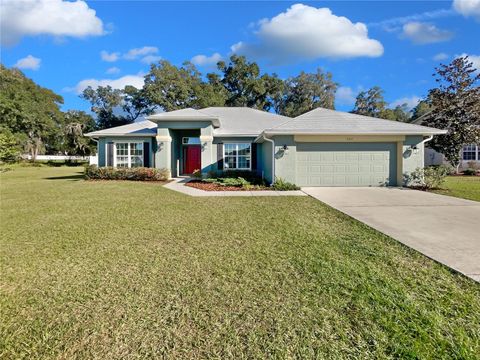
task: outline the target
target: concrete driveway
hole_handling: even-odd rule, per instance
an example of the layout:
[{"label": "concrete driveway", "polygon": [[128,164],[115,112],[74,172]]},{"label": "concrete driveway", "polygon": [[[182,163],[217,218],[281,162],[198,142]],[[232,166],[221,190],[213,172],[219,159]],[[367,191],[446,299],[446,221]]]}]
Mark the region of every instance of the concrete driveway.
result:
[{"label": "concrete driveway", "polygon": [[466,200],[414,190],[395,188],[347,188],[325,187],[307,187],[301,189],[309,195],[368,225],[437,261],[442,263],[480,282],[480,202]]}]

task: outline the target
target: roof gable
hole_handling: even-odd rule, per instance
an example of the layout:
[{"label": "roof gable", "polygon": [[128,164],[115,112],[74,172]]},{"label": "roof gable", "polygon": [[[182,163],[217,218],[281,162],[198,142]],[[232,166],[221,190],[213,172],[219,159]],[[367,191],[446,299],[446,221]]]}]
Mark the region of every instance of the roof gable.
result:
[{"label": "roof gable", "polygon": [[107,136],[155,136],[157,132],[157,124],[151,121],[145,120],[146,121],[136,122],[130,124],[109,128],[88,133],[84,135],[90,137]]}]

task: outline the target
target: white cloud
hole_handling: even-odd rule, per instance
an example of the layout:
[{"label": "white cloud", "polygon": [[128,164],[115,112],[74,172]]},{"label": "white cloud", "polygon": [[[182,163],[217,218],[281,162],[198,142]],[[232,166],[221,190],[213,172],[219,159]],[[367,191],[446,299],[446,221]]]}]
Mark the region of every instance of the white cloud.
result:
[{"label": "white cloud", "polygon": [[139,58],[140,57],[144,57],[147,55],[156,54],[158,53],[158,49],[157,47],[149,46],[145,46],[141,48],[135,48],[131,49],[126,53],[122,57],[128,60],[134,60]]},{"label": "white cloud", "polygon": [[466,17],[472,16],[473,17],[480,21],[480,0],[454,0],[453,3],[453,8],[459,13]]},{"label": "white cloud", "polygon": [[358,91],[356,93],[351,87],[339,86],[335,94],[335,99],[337,104],[342,105],[351,105],[355,104],[356,98]]},{"label": "white cloud", "polygon": [[387,31],[392,31],[401,30],[400,26],[409,22],[429,21],[434,19],[448,17],[455,15],[455,11],[452,9],[440,9],[436,10],[399,17],[396,17],[383,20],[379,22],[373,22],[368,24],[368,26],[377,27],[381,27]]},{"label": "white cloud", "polygon": [[147,64],[155,63],[162,59],[162,57],[157,55],[147,55],[141,59],[141,62]]},{"label": "white cloud", "polygon": [[103,35],[105,32],[102,20],[96,16],[95,10],[91,9],[85,1],[78,0],[74,2],[58,0],[2,0],[0,3],[0,13],[2,14],[1,29],[1,43],[4,45],[12,45],[16,43],[24,36],[47,35],[58,37],[77,37],[96,36]]},{"label": "white cloud", "polygon": [[415,22],[410,22],[403,25],[403,29],[402,36],[410,39],[413,43],[418,44],[423,44],[436,43],[450,40],[453,36],[453,33],[449,31],[440,29],[434,25],[429,23]]},{"label": "white cloud", "polygon": [[405,97],[396,100],[391,103],[390,102],[390,107],[394,108],[397,106],[401,106],[405,104],[407,105],[408,110],[412,110],[421,100],[421,98],[417,96],[413,95],[415,96]]},{"label": "white cloud", "polygon": [[136,75],[126,75],[117,79],[85,79],[80,81],[73,89],[68,88],[64,90],[72,90],[79,94],[86,88],[90,86],[95,89],[100,86],[110,86],[115,89],[123,89],[126,85],[131,85],[139,89],[143,87],[144,83],[144,75],[140,73]]},{"label": "white cloud", "polygon": [[449,55],[443,52],[442,52],[440,53],[439,53],[434,56],[433,55],[433,60],[436,61],[440,61],[445,60],[449,58]]},{"label": "white cloud", "polygon": [[201,66],[213,66],[217,64],[221,59],[222,61],[222,57],[219,53],[215,53],[210,56],[208,56],[201,54],[195,56],[191,58],[191,62],[196,65]]},{"label": "white cloud", "polygon": [[37,58],[31,55],[30,55],[18,60],[14,65],[14,67],[16,67],[20,69],[25,69],[38,70],[40,66],[41,60],[40,58]]},{"label": "white cloud", "polygon": [[117,61],[121,58],[127,60],[136,60],[140,59],[142,63],[150,64],[150,63],[159,61],[161,58],[158,54],[158,48],[151,46],[145,46],[140,48],[134,48],[123,54],[119,52],[114,52],[110,53],[105,50],[101,51],[101,56],[102,60],[109,62],[113,62]]},{"label": "white cloud", "polygon": [[116,74],[120,72],[120,69],[117,67],[111,67],[107,69],[106,73],[109,74]]},{"label": "white cloud", "polygon": [[475,55],[463,53],[464,54],[457,55],[454,57],[463,57],[468,56],[468,60],[473,63],[473,67],[477,69],[477,71],[480,71],[480,55]]},{"label": "white cloud", "polygon": [[235,44],[230,49],[235,53],[243,54],[254,57],[263,57],[268,58],[273,62],[282,63],[308,59],[327,58],[349,58],[365,56],[370,57],[377,57],[383,55],[383,46],[379,41],[369,38],[366,25],[362,23],[353,23],[347,18],[334,15],[329,8],[317,8],[300,4],[296,4],[271,19],[263,19],[257,24],[258,28],[255,32],[257,43],[240,42]]},{"label": "white cloud", "polygon": [[115,52],[109,53],[107,51],[103,50],[100,54],[103,61],[110,62],[114,62],[118,60],[120,56],[120,54],[119,52]]}]

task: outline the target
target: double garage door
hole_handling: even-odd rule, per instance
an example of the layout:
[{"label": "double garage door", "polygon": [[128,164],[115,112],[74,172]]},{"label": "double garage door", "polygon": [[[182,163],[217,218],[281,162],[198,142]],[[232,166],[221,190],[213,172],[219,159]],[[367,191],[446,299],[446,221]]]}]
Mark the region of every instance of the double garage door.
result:
[{"label": "double garage door", "polygon": [[296,164],[297,184],[301,186],[381,186],[396,185],[396,143],[297,143],[297,153]]}]

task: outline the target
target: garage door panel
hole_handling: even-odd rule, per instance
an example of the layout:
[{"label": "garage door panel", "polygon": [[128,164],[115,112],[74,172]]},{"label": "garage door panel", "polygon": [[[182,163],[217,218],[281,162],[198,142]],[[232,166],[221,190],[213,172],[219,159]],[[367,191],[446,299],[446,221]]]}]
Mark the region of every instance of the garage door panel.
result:
[{"label": "garage door panel", "polygon": [[396,172],[395,157],[396,143],[297,143],[297,183],[301,186],[376,186],[395,185]]}]

